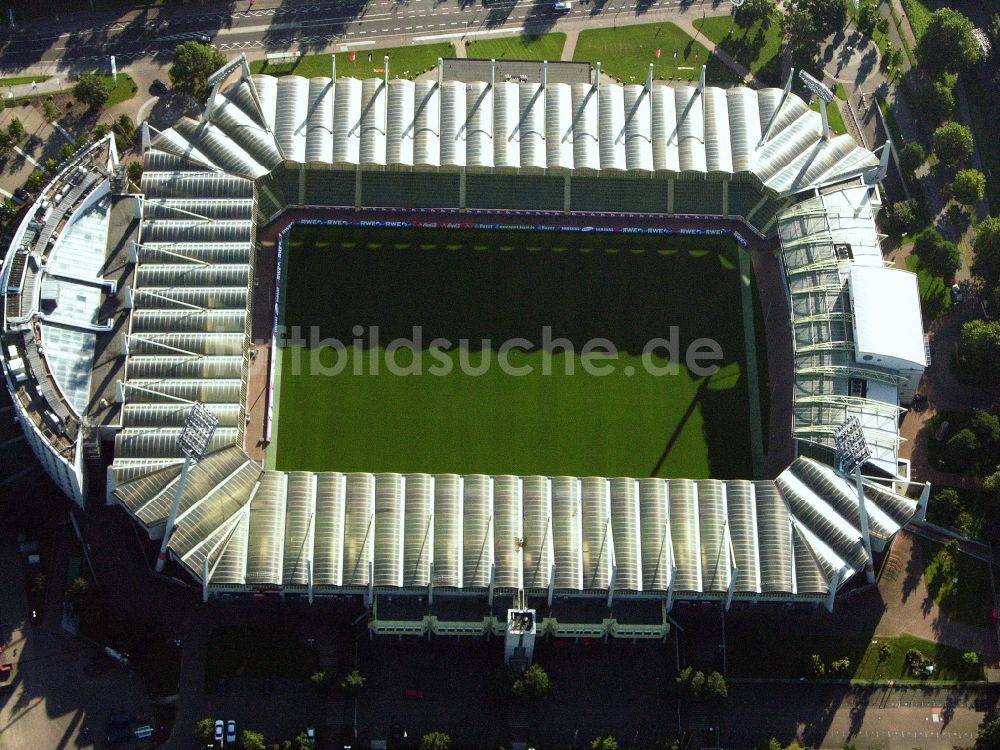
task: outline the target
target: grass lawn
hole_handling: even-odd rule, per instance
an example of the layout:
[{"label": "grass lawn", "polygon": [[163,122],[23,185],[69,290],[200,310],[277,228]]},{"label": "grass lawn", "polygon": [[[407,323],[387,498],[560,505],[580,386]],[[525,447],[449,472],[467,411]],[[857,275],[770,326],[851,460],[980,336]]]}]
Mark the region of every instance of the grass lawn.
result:
[{"label": "grass lawn", "polygon": [[100,75],[112,88],[108,99],[104,106],[105,110],[115,105],[128,100],[135,96],[137,92],[137,86],[133,80],[129,75],[122,73],[118,73],[117,79],[117,83],[112,83],[112,75]]},{"label": "grass lawn", "polygon": [[748,26],[741,25],[731,16],[719,16],[709,18],[695,19],[693,23],[700,32],[721,47],[737,61],[766,83],[779,86],[781,69],[779,53],[781,44],[781,36],[780,25],[776,17],[766,30],[759,22]]},{"label": "grass lawn", "polygon": [[311,645],[286,626],[264,624],[220,627],[212,631],[209,638],[205,671],[206,691],[213,691],[219,678],[246,677],[267,677],[306,680],[320,668],[319,651],[315,645]]},{"label": "grass lawn", "polygon": [[[431,44],[370,50],[355,50],[355,61],[350,61],[348,52],[337,53],[337,76],[360,78],[380,77],[383,73],[385,55],[390,56],[390,78],[413,79],[435,67],[439,58],[451,58],[455,57],[454,48],[450,43]],[[304,55],[293,63],[270,64],[265,60],[255,60],[250,63],[251,72],[276,76],[297,75],[307,78],[332,75],[332,54]]]},{"label": "grass lawn", "polygon": [[39,75],[37,76],[30,76],[10,77],[0,78],[0,86],[8,86],[25,84],[29,84],[33,82],[40,83],[49,79],[53,76],[43,75]]},{"label": "grass lawn", "polygon": [[924,581],[933,599],[950,619],[972,625],[985,625],[985,611],[992,606],[989,570],[984,562],[963,554],[958,555],[956,560],[952,561],[941,545],[927,540],[921,540],[924,560]]},{"label": "grass lawn", "polygon": [[922,0],[902,0],[902,4],[909,20],[915,36],[919,39],[923,34],[934,10],[929,3]]},{"label": "grass lawn", "polygon": [[537,36],[519,36],[492,38],[466,42],[467,58],[526,60],[543,60],[556,61],[560,60],[566,37],[564,33],[550,33]]},{"label": "grass lawn", "polygon": [[[574,60],[594,63],[601,62],[603,71],[623,83],[641,83],[645,81],[648,65],[654,63],[654,77],[661,80],[698,81],[702,64],[708,64],[707,76],[708,82],[729,82],[739,80],[735,73],[713,56],[709,56],[707,49],[673,23],[662,23],[630,26],[619,28],[589,29],[580,33],[574,52]],[[654,52],[661,49],[661,57],[657,59]]]},{"label": "grass lawn", "polygon": [[[352,230],[299,227],[290,234],[282,320],[284,326],[315,327],[315,341],[282,349],[274,466],[280,470],[314,470],[711,477],[746,477],[752,471],[746,361],[737,245],[727,238],[436,230]],[[723,354],[717,374],[699,377],[686,366],[684,354],[691,341],[705,337],[715,339]],[[675,374],[656,374],[646,365],[665,366],[665,351],[642,355],[649,341],[677,336],[679,365]],[[585,353],[587,343],[599,340],[614,346],[618,357],[599,361]],[[415,343],[390,353],[399,368],[393,374],[385,349],[402,337]],[[509,354],[509,369],[497,365],[506,341],[517,345]],[[344,341],[343,351],[319,347],[320,337]],[[362,326],[364,341],[355,346],[356,326]],[[422,359],[416,374],[399,374]],[[318,366],[342,369],[336,374],[323,374]],[[611,368],[611,373],[593,374],[596,366]],[[379,326],[377,343],[368,327]]]},{"label": "grass lawn", "polygon": [[[838,135],[847,133],[847,128],[845,123],[838,103],[835,101],[827,105],[827,112],[830,129],[833,134]],[[811,107],[814,111],[819,112],[819,99],[812,101]]]},{"label": "grass lawn", "polygon": [[949,287],[945,284],[945,280],[921,267],[920,260],[916,255],[911,253],[906,259],[906,269],[918,275],[918,287],[921,304],[924,314],[931,319],[937,319],[951,310],[952,304]]},{"label": "grass lawn", "polygon": [[[760,635],[748,642],[730,644],[728,655],[729,676],[749,678],[812,678],[810,656],[817,653],[828,670],[832,661],[844,658],[851,660],[848,678],[859,681],[890,680],[919,683],[924,680],[912,677],[907,668],[906,652],[913,647],[935,663],[934,680],[951,681],[980,681],[984,679],[982,665],[969,666],[962,661],[962,651],[908,635],[891,638],[812,636],[798,635],[784,631],[779,634]],[[884,662],[880,660],[879,647],[886,644],[891,645],[892,653]]]}]

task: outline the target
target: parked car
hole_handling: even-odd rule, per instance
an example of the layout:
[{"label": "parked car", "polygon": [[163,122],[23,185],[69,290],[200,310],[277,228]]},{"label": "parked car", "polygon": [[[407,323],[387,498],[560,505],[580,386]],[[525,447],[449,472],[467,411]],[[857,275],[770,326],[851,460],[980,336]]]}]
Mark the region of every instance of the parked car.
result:
[{"label": "parked car", "polygon": [[565,12],[571,10],[571,3],[567,0],[559,0],[553,5],[555,12]]},{"label": "parked car", "polygon": [[214,727],[214,738],[217,743],[222,743],[224,740],[224,722],[220,719],[216,719]]},{"label": "parked car", "polygon": [[150,88],[151,93],[157,96],[162,96],[168,93],[168,88],[164,82],[159,79],[155,79]]},{"label": "parked car", "polygon": [[115,728],[108,732],[105,739],[105,745],[110,746],[126,743],[134,736],[131,731],[127,728]]},{"label": "parked car", "polygon": [[957,282],[951,286],[951,296],[953,304],[958,304],[964,301],[964,293],[961,287]]},{"label": "parked car", "polygon": [[231,745],[235,745],[237,740],[237,729],[235,720],[230,719],[227,723],[226,728],[226,742]]},{"label": "parked car", "polygon": [[23,187],[19,187],[14,190],[13,197],[13,202],[18,205],[20,205],[26,202],[30,199],[30,194]]},{"label": "parked car", "polygon": [[423,700],[424,696],[423,695],[422,689],[416,688],[406,688],[404,691],[404,698],[410,700]]}]

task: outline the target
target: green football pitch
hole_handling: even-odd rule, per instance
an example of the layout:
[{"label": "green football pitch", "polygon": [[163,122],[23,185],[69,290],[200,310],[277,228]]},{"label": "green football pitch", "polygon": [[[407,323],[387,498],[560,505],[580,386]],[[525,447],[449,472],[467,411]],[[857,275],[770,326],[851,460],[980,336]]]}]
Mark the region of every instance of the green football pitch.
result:
[{"label": "green football pitch", "polygon": [[[750,394],[757,377],[746,365],[754,356],[749,264],[730,238],[545,232],[482,232],[473,230],[336,228],[298,226],[290,231],[284,255],[279,320],[287,336],[276,351],[274,444],[267,451],[267,466],[281,470],[690,477],[752,477]],[[701,375],[685,354],[696,339],[714,339],[722,353],[718,360],[700,359],[701,366],[717,365],[717,372]]]}]

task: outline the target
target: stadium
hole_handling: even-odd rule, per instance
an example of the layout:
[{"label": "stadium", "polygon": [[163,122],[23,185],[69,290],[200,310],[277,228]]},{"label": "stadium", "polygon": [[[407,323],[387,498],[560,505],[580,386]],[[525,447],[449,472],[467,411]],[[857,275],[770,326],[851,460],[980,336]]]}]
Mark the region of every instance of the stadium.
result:
[{"label": "stadium", "polygon": [[[834,603],[837,594],[906,523],[925,512],[928,490],[908,498],[909,470],[899,454],[898,421],[927,363],[915,276],[884,264],[875,223],[888,147],[880,159],[845,135],[830,136],[824,119],[791,90],[707,86],[608,83],[588,67],[535,63],[530,74],[502,82],[489,62],[452,63],[424,81],[370,79],[253,76],[242,57],[217,72],[204,114],[160,132],[144,124],[142,190],[130,192],[111,135],[73,155],[26,214],[4,259],[4,375],[25,437],[52,479],[76,504],[119,503],[207,597],[236,595],[359,596],[372,608],[374,633],[503,633],[508,606],[544,609],[537,632],[635,637],[662,635],[675,601]],[[573,346],[594,335],[620,340],[620,365],[639,368],[641,342],[679,321],[684,347],[695,337],[717,337],[725,354],[718,373],[702,377],[688,364],[667,385],[647,377],[569,378],[411,378],[319,379],[293,372],[292,361],[307,349],[290,330],[314,325],[323,339],[351,340],[357,326],[426,324],[429,335],[524,339],[548,323]],[[854,420],[869,450],[856,486],[833,450],[838,427]],[[367,331],[340,363],[354,369],[388,348]],[[184,453],[194,406],[210,422],[200,454]],[[447,362],[485,357],[492,343],[474,350],[449,345],[436,351]],[[512,355],[519,365],[537,364],[547,353],[531,339]],[[457,600],[479,608],[472,621],[445,608]],[[559,366],[585,362],[580,355],[559,353]]]}]

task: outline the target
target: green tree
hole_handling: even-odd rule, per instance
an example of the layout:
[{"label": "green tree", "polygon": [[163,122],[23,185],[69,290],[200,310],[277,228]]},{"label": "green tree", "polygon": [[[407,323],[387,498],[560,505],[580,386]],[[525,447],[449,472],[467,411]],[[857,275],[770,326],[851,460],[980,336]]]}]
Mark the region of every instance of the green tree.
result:
[{"label": "green tree", "polygon": [[954,88],[958,77],[954,74],[944,74],[936,78],[925,80],[918,91],[918,103],[922,110],[927,112],[936,122],[944,121],[953,113],[955,106]]},{"label": "green tree", "polygon": [[72,144],[64,144],[60,149],[58,156],[59,161],[64,161],[70,158],[74,154],[76,150]]},{"label": "green tree", "polygon": [[714,671],[707,676],[704,691],[706,697],[711,700],[718,701],[724,700],[728,695],[728,688],[725,678],[719,673]]},{"label": "green tree", "polygon": [[879,14],[874,0],[863,0],[859,6],[855,21],[858,28],[862,33],[870,36],[874,31],[881,16]]},{"label": "green tree", "polygon": [[89,593],[91,588],[90,583],[85,577],[77,576],[66,590],[67,597],[75,601],[79,601]]},{"label": "green tree", "polygon": [[676,682],[683,693],[692,698],[697,698],[701,696],[704,688],[706,679],[703,672],[694,670],[690,665],[679,672],[676,678]]},{"label": "green tree", "polygon": [[971,206],[984,198],[986,184],[985,175],[975,169],[960,169],[956,174],[951,186],[951,191],[954,198],[960,203],[967,206]]},{"label": "green tree", "polygon": [[831,673],[840,676],[846,676],[850,674],[851,662],[849,658],[845,657],[832,661],[830,665],[830,669]]},{"label": "green tree", "polygon": [[777,739],[772,737],[769,740],[762,742],[755,746],[754,750],[783,750],[781,743]]},{"label": "green tree", "polygon": [[41,187],[44,177],[43,173],[36,168],[25,181],[25,188],[30,192],[35,192]]},{"label": "green tree", "polygon": [[226,64],[226,58],[222,52],[209,45],[193,41],[189,41],[175,47],[173,63],[168,72],[169,77],[174,88],[190,95],[201,102],[206,102],[210,89],[206,79],[214,72]]},{"label": "green tree", "polygon": [[244,730],[241,734],[241,742],[243,750],[266,750],[266,744],[263,734],[252,730]]},{"label": "green tree", "polygon": [[962,510],[957,514],[954,525],[957,530],[965,536],[970,537],[976,535],[979,524],[975,518],[966,510]]},{"label": "green tree", "polygon": [[419,750],[449,750],[451,743],[451,739],[449,735],[441,732],[432,732],[424,735],[421,739]]},{"label": "green tree", "polygon": [[204,718],[197,721],[194,727],[194,733],[198,741],[204,745],[209,743],[213,740],[214,732],[214,720],[211,718]]},{"label": "green tree", "polygon": [[814,19],[819,39],[823,38],[843,29],[846,24],[847,16],[845,4],[840,0],[789,0],[785,3],[786,13],[789,8],[796,11],[803,11],[807,13]]},{"label": "green tree", "polygon": [[878,651],[878,660],[881,662],[885,662],[889,660],[892,656],[893,652],[893,648],[891,644],[884,643],[879,646]]},{"label": "green tree", "polygon": [[953,564],[957,559],[961,551],[960,542],[952,537],[943,547],[943,550],[949,562]]},{"label": "green tree", "polygon": [[995,55],[999,53],[998,46],[1000,43],[1000,13],[995,13],[991,18],[987,28],[987,32],[992,43],[993,51]]},{"label": "green tree", "polygon": [[609,736],[600,736],[593,739],[590,743],[590,750],[619,750],[619,743],[613,736],[607,735]]},{"label": "green tree", "polygon": [[141,161],[133,161],[128,164],[127,171],[129,179],[137,186],[140,185],[140,181],[143,173],[143,165]]},{"label": "green tree", "polygon": [[115,121],[111,129],[115,133],[117,145],[122,152],[130,150],[134,146],[136,139],[136,128],[130,116],[126,114],[121,114]]},{"label": "green tree", "polygon": [[973,651],[963,652],[962,659],[963,663],[969,667],[973,667],[977,666],[980,662],[980,658],[979,654]]},{"label": "green tree", "polygon": [[[995,382],[1000,376],[1000,321],[986,321],[977,319],[965,323],[962,328],[957,354],[955,359],[956,373],[960,378],[969,382]],[[975,439],[975,434],[969,430],[970,435]]]},{"label": "green tree", "polygon": [[951,278],[962,262],[961,252],[957,245],[944,239],[936,228],[930,227],[917,235],[914,246],[914,252],[919,259],[922,266],[929,272],[941,278]]},{"label": "green tree", "polygon": [[50,158],[45,161],[44,166],[45,172],[49,174],[53,174],[58,170],[59,162],[54,158]]},{"label": "green tree", "polygon": [[979,442],[974,432],[967,428],[963,428],[949,437],[945,443],[942,458],[948,470],[955,472],[965,470],[971,467],[975,461],[975,455],[979,449]]},{"label": "green tree", "polygon": [[930,500],[929,507],[929,514],[936,523],[948,526],[954,525],[957,517],[964,508],[956,490],[951,487],[945,487],[937,490]]},{"label": "green tree", "polygon": [[5,198],[0,204],[0,231],[13,218],[16,213],[16,210],[12,202],[9,198]]},{"label": "green tree", "polygon": [[58,119],[60,113],[53,101],[51,96],[45,99],[43,103],[43,113],[45,118],[48,122],[52,122]]},{"label": "green tree", "polygon": [[942,162],[950,166],[956,166],[962,163],[968,162],[971,157],[973,149],[973,140],[971,132],[964,126],[958,123],[951,122],[940,126],[935,130],[932,138],[934,152]]},{"label": "green tree", "polygon": [[764,30],[769,29],[773,21],[778,15],[778,8],[775,0],[747,0],[744,4],[736,9],[735,16],[741,26],[747,27],[759,22]]},{"label": "green tree", "polygon": [[983,725],[980,729],[977,738],[976,747],[982,750],[1000,750],[1000,718],[996,718]]},{"label": "green tree", "polygon": [[92,73],[83,73],[78,76],[73,89],[73,94],[76,99],[92,109],[101,109],[107,101],[111,93],[112,85],[108,79]]},{"label": "green tree", "polygon": [[7,134],[14,145],[19,144],[27,135],[25,128],[19,118],[13,117],[7,127]]},{"label": "green tree", "polygon": [[328,691],[331,685],[330,675],[324,671],[319,671],[311,675],[310,681],[316,691],[320,693],[324,693]]},{"label": "green tree", "polygon": [[825,676],[826,669],[822,659],[818,654],[811,654],[809,658],[811,675],[815,678],[821,678]]},{"label": "green tree", "polygon": [[980,56],[980,50],[975,38],[971,21],[958,11],[948,8],[943,8],[932,13],[923,34],[917,42],[915,53],[921,67],[934,75],[949,72],[960,72],[976,63]]},{"label": "green tree", "polygon": [[293,750],[314,750],[315,746],[315,740],[311,738],[304,731],[295,736],[293,743]]},{"label": "green tree", "polygon": [[966,425],[975,433],[981,444],[985,446],[992,446],[1000,441],[1000,417],[988,411],[981,409],[977,409],[972,418]]},{"label": "green tree", "polygon": [[358,669],[354,669],[345,676],[341,683],[341,688],[346,692],[350,694],[357,694],[365,685],[366,679]]},{"label": "green tree", "polygon": [[543,668],[536,664],[530,666],[524,673],[514,681],[512,689],[515,696],[532,699],[541,699],[551,694],[552,688],[551,679]]},{"label": "green tree", "polygon": [[800,9],[794,6],[786,6],[781,18],[781,30],[785,46],[792,60],[793,65],[801,70],[814,67],[818,49],[818,43],[822,36],[819,31],[815,19],[809,11]]},{"label": "green tree", "polygon": [[996,289],[1000,284],[1000,217],[990,217],[977,224],[976,233],[973,243],[974,258],[971,268],[972,273],[982,281],[987,288]]},{"label": "green tree", "polygon": [[923,219],[921,208],[916,198],[897,201],[887,209],[886,217],[890,230],[900,235],[911,233],[921,226]]}]

